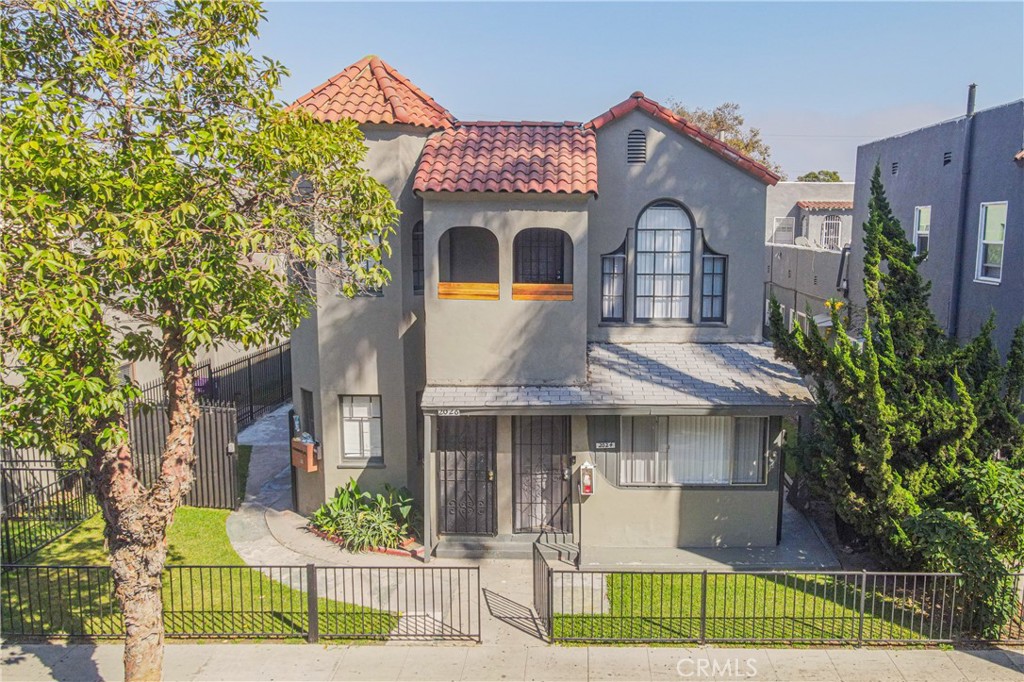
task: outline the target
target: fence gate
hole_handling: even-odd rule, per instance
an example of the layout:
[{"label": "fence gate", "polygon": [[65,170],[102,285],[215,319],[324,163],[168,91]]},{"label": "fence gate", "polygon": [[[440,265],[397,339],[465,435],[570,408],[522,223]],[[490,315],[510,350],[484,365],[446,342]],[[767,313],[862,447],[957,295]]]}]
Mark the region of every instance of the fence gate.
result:
[{"label": "fence gate", "polygon": [[[200,417],[196,425],[195,443],[196,461],[194,482],[183,503],[190,506],[235,509],[240,499],[237,474],[238,466],[235,445],[237,438],[237,419],[235,406],[228,404],[202,404]],[[146,487],[150,486],[159,477],[160,461],[169,428],[166,405],[158,404],[140,407],[128,424],[137,476]]]}]

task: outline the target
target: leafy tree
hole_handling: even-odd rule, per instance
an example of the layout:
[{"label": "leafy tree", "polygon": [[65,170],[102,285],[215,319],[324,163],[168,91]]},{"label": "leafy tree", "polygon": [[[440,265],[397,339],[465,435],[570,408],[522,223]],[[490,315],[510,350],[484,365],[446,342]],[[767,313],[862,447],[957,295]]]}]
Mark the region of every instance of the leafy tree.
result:
[{"label": "leafy tree", "polygon": [[702,108],[689,108],[678,102],[670,100],[669,107],[678,115],[716,137],[723,135],[725,143],[763,165],[785,179],[781,166],[772,161],[770,146],[762,139],[760,129],[753,127],[744,127],[745,119],[741,113],[739,103],[726,102],[710,110]]},{"label": "leafy tree", "polygon": [[[352,121],[325,125],[300,112],[285,112],[273,96],[284,72],[280,64],[248,53],[263,13],[257,2],[234,0],[86,0],[43,2],[8,0],[0,15],[2,94],[0,148],[5,170],[0,196],[0,350],[7,364],[0,410],[5,445],[47,447],[69,456],[83,452],[102,511],[116,594],[126,623],[125,678],[154,680],[161,675],[163,633],[160,577],[166,558],[166,530],[193,479],[195,423],[199,412],[194,391],[194,362],[199,348],[226,342],[256,347],[290,332],[314,302],[316,274],[322,292],[353,293],[385,284],[389,275],[380,264],[397,212],[388,191],[358,167],[366,154],[361,135]],[[126,435],[127,411],[139,392],[117,377],[120,361],[159,359],[168,399],[169,428],[157,480],[146,488],[136,476]]]},{"label": "leafy tree", "polygon": [[[804,463],[818,492],[831,503],[839,519],[859,533],[888,564],[964,572],[964,592],[974,598],[978,628],[990,633],[1005,621],[1008,568],[1020,566],[1024,557],[1024,502],[1014,498],[1024,487],[1020,453],[1024,447],[1020,390],[1024,385],[1024,322],[1017,329],[1009,357],[1004,364],[991,343],[992,321],[963,348],[947,338],[928,307],[930,286],[916,270],[920,261],[890,209],[877,165],[871,181],[869,217],[864,226],[864,320],[857,340],[852,338],[839,301],[829,301],[833,325],[827,333],[786,329],[778,304],[773,301],[770,314],[771,335],[778,356],[791,362],[816,383],[816,422]],[[998,453],[1016,464],[994,459]]]},{"label": "leafy tree", "polygon": [[806,173],[797,177],[797,181],[802,182],[843,182],[838,171],[830,170],[820,170]]}]

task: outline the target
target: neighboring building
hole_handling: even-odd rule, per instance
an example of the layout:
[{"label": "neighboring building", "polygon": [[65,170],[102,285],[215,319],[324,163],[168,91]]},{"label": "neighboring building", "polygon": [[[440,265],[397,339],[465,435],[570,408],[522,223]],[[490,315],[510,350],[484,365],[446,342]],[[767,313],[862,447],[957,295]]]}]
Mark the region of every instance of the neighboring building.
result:
[{"label": "neighboring building", "polygon": [[[588,123],[461,122],[383,61],[368,56],[295,102],[327,123],[346,116],[359,122],[369,148],[367,169],[390,188],[402,214],[386,265],[394,279],[379,295],[346,300],[327,282],[318,286],[319,308],[292,336],[295,407],[322,446],[317,472],[296,472],[300,511],[308,513],[352,477],[364,488],[408,484],[425,508],[425,545],[441,554],[542,533],[592,546],[726,547],[775,545],[781,533],[782,418],[806,412],[811,398],[796,371],[776,360],[761,330],[766,190],[779,178],[638,92]],[[578,485],[581,467],[596,466],[594,494],[581,500]]]},{"label": "neighboring building", "polygon": [[[859,226],[867,220],[871,177],[876,164],[880,166],[887,199],[909,238],[926,257],[919,269],[932,283],[931,305],[939,321],[951,335],[964,342],[975,335],[993,311],[998,325],[993,338],[1003,354],[1008,351],[1014,328],[1024,317],[1024,130],[1024,99],[974,113],[972,88],[968,115],[858,147],[854,221]],[[862,268],[850,267],[851,295],[854,303],[863,303]],[[863,244],[858,232],[853,243],[853,263],[863,263]]]},{"label": "neighboring building", "polygon": [[770,296],[775,296],[790,327],[799,324],[806,330],[808,324],[829,318],[825,303],[828,299],[845,297],[844,277],[853,231],[853,210],[854,182],[781,182],[767,191],[765,275],[765,326]]}]

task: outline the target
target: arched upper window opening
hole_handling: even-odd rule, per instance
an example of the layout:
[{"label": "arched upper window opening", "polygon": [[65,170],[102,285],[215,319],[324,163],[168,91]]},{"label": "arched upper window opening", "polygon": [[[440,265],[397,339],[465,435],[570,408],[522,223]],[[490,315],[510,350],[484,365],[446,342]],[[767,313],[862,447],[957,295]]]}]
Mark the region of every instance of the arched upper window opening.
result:
[{"label": "arched upper window opening", "polygon": [[837,251],[840,249],[840,245],[842,226],[842,221],[840,216],[834,214],[830,214],[825,216],[822,223],[820,244],[824,248]]},{"label": "arched upper window opening", "polygon": [[439,274],[438,297],[452,299],[497,300],[499,276],[499,248],[496,236],[483,227],[461,226],[448,229],[439,239]]},{"label": "arched upper window opening", "polygon": [[668,202],[659,202],[646,209],[637,222],[635,255],[636,263],[634,318],[638,320],[671,319],[687,321],[690,317],[692,242],[693,227],[688,214],[678,205]]},{"label": "arched upper window opening", "polygon": [[573,244],[568,234],[561,230],[549,228],[530,228],[521,231],[516,235],[513,244],[513,299],[524,300],[572,300],[573,262]]},{"label": "arched upper window opening", "polygon": [[646,133],[639,129],[635,129],[629,132],[627,139],[627,163],[634,164],[642,164],[646,162],[647,158],[647,146]]},{"label": "arched upper window opening", "polygon": [[416,294],[422,294],[424,290],[424,242],[423,221],[418,221],[415,225],[412,232],[412,276],[413,292]]}]

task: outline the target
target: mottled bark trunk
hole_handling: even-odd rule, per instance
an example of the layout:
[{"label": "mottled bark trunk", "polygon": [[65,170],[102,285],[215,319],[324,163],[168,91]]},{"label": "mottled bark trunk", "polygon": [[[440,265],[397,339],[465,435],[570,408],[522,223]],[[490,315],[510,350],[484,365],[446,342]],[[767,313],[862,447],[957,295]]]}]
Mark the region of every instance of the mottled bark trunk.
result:
[{"label": "mottled bark trunk", "polygon": [[[83,443],[91,454],[90,463],[95,489],[106,522],[105,533],[109,548],[115,593],[123,613],[126,632],[124,662],[126,680],[159,680],[162,668],[164,633],[161,593],[162,574],[167,554],[166,533],[177,507],[192,484],[195,458],[193,443],[199,409],[195,400],[192,369],[179,364],[182,347],[178,335],[164,334],[162,366],[168,397],[169,430],[162,455],[159,477],[149,490],[143,487],[135,476],[129,444],[103,449],[92,436]],[[125,417],[121,416],[108,423],[126,428]]]}]

